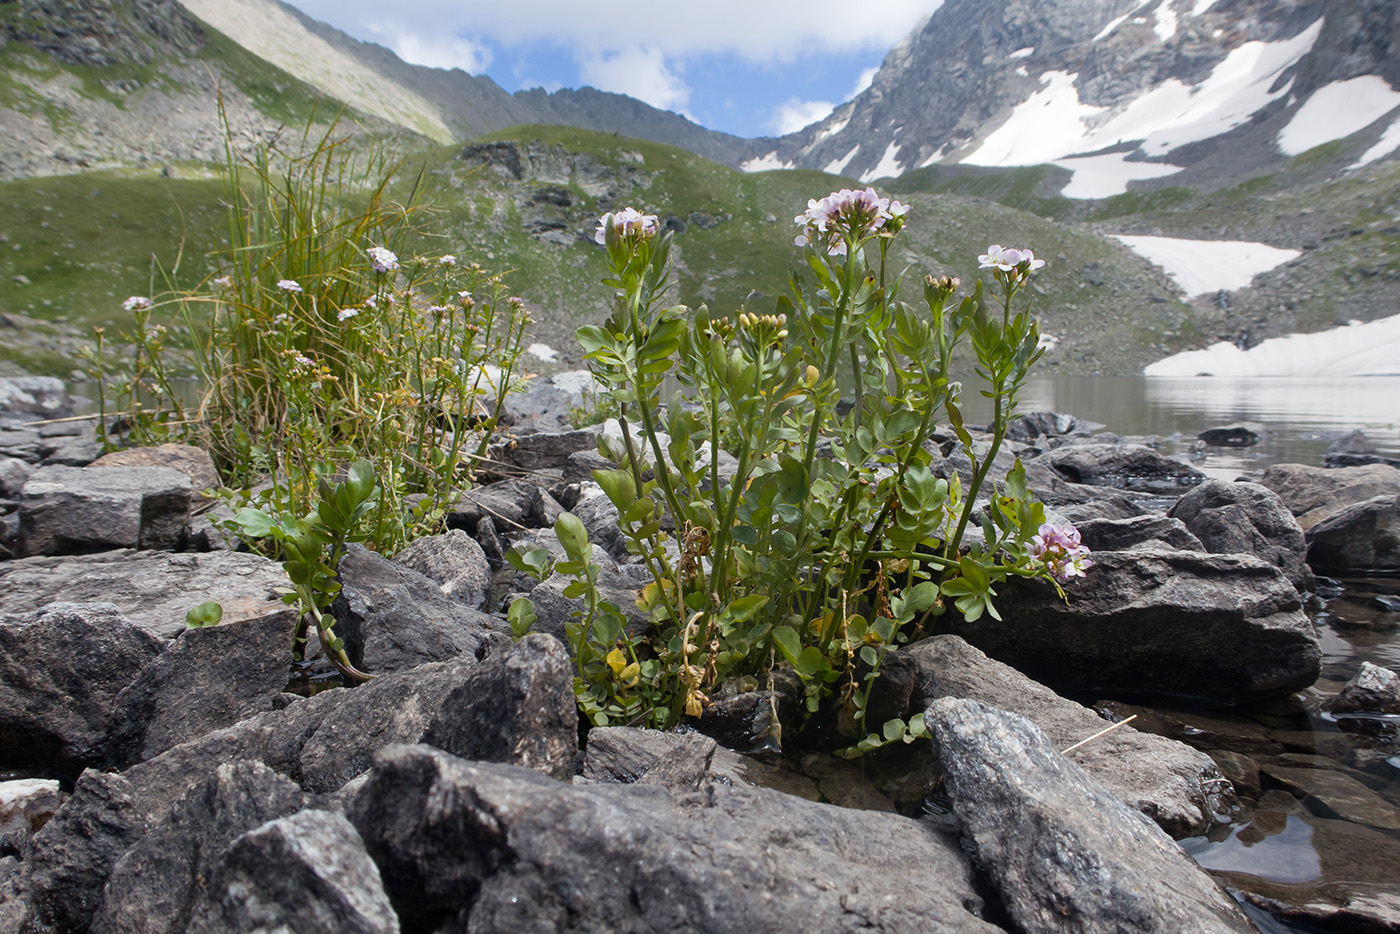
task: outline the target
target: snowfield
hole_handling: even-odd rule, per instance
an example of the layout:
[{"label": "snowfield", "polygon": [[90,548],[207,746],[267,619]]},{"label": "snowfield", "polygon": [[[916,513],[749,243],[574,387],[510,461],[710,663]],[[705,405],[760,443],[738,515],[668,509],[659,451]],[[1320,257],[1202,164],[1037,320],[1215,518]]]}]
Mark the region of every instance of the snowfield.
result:
[{"label": "snowfield", "polygon": [[1112,235],[1142,257],[1163,269],[1171,279],[1181,286],[1188,297],[1224,290],[1231,291],[1249,286],[1255,276],[1285,263],[1301,255],[1300,251],[1275,247],[1255,242],[1193,240],[1154,236]]},{"label": "snowfield", "polygon": [[[1400,315],[1367,323],[1353,322],[1349,325],[1314,334],[1296,334],[1264,341],[1245,351],[1227,342],[1218,343],[1203,350],[1180,353],[1151,364],[1144,369],[1144,376],[1191,377],[1202,375],[1221,377],[1323,377],[1400,375]],[[1393,399],[1389,415],[1394,416]]]}]

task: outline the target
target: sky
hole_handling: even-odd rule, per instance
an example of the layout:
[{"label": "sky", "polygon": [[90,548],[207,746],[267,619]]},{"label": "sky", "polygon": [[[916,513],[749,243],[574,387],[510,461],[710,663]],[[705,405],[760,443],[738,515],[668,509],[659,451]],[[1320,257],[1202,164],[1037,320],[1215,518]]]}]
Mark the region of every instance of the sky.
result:
[{"label": "sky", "polygon": [[663,109],[681,113],[703,126],[745,137],[781,135],[818,120],[866,87],[891,46],[922,24],[943,0],[866,0],[858,6],[847,0],[711,0],[707,3],[655,0],[648,5],[602,0],[402,0],[388,5],[380,0],[289,0],[298,9],[359,39],[387,46],[408,62],[487,75],[508,92],[539,86],[549,90],[587,86],[627,94]]}]

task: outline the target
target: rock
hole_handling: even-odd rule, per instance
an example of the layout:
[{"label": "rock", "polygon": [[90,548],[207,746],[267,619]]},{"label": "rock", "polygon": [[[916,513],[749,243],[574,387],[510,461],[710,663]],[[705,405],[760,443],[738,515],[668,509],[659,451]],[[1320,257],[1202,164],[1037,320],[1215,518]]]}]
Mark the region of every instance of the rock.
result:
[{"label": "rock", "polygon": [[1358,671],[1347,683],[1341,692],[1324,706],[1334,714],[1358,713],[1400,714],[1400,675],[1391,670],[1363,661]]},{"label": "rock", "polygon": [[146,667],[116,700],[113,720],[115,725],[108,749],[108,763],[121,767],[148,759],[168,749],[268,709],[287,686],[293,633],[297,622],[296,610],[285,608],[266,616],[185,631],[156,661]]},{"label": "rock", "polygon": [[728,748],[753,752],[769,752],[781,750],[784,732],[791,736],[799,725],[804,703],[804,689],[798,677],[789,670],[774,670],[770,690],[767,685],[744,685],[732,679],[711,696],[696,727]]},{"label": "rock", "polygon": [[158,446],[133,448],[105,454],[93,461],[90,466],[96,468],[121,467],[165,467],[176,470],[190,478],[192,489],[197,494],[223,485],[210,455],[201,448],[183,444],[167,443]]},{"label": "rock", "polygon": [[1335,818],[1389,830],[1400,830],[1400,810],[1360,782],[1341,772],[1324,768],[1301,768],[1265,761],[1260,763],[1261,774],[1291,793],[1302,798],[1305,806],[1320,817]]},{"label": "rock", "polygon": [[[1087,488],[1056,479],[1051,488],[1074,488],[1092,491],[1094,497],[1080,501],[1052,503],[1044,499],[1041,501],[1054,506],[1055,512],[1072,523],[1078,524],[1094,519],[1119,520],[1154,514],[1126,495],[1101,488]],[[1042,488],[1035,486],[1034,490],[1039,497]]]},{"label": "rock", "polygon": [[370,860],[358,833],[342,815],[318,810],[307,810],[286,818],[274,820],[237,838],[229,847],[216,868],[186,930],[191,934],[221,934],[232,931],[292,931],[308,934],[399,934],[399,923],[386,895],[377,865]]},{"label": "rock", "polygon": [[0,421],[15,423],[71,417],[73,412],[64,382],[56,378],[27,376],[0,378]]},{"label": "rock", "polygon": [[1086,443],[1060,447],[1038,457],[1036,461],[1047,465],[1068,482],[1107,487],[1152,494],[1181,494],[1204,480],[1206,476],[1192,466],[1164,457],[1145,445]]},{"label": "rock", "polygon": [[27,462],[14,457],[0,457],[0,498],[8,499],[17,498],[24,484],[34,472],[36,468]]},{"label": "rock", "polygon": [[1245,421],[1206,429],[1197,435],[1198,439],[1212,446],[1235,447],[1247,447],[1256,445],[1267,439],[1268,433],[1262,424]]},{"label": "rock", "polygon": [[39,469],[26,482],[20,492],[21,543],[26,555],[70,554],[121,548],[176,550],[183,545],[189,520],[192,492],[189,477],[177,471],[158,467],[119,467],[100,469],[52,466]]},{"label": "rock", "polygon": [[1324,465],[1328,468],[1359,466],[1371,464],[1383,464],[1400,468],[1400,459],[1386,457],[1381,455],[1372,441],[1359,429],[1346,435],[1329,445],[1324,454]]},{"label": "rock", "polygon": [[1261,791],[1260,770],[1258,762],[1249,756],[1230,750],[1210,750],[1208,754],[1216,764],[1222,774],[1232,785],[1238,794],[1255,799]]},{"label": "rock", "polygon": [[32,613],[0,616],[0,761],[8,766],[27,765],[74,773],[84,766],[101,764],[117,697],[163,650],[161,641],[131,624],[113,605],[55,603]]},{"label": "rock", "polygon": [[80,775],[71,798],[35,837],[33,858],[26,860],[24,882],[29,914],[26,931],[85,931],[103,901],[103,887],[115,863],[147,830],[150,814],[142,805],[128,781],[122,776],[86,770]]},{"label": "rock", "polygon": [[1075,764],[1059,755],[1051,742],[1030,720],[969,700],[946,697],[932,701],[925,717],[944,768],[945,783],[963,839],[1000,895],[1009,917],[1024,931],[1138,931],[1247,932],[1255,928],[1216,884],[1150,820],[1121,802]]},{"label": "rock", "polygon": [[[1152,819],[1168,833],[1177,838],[1203,833],[1216,823],[1215,814],[1227,813],[1234,795],[1209,756],[1173,739],[1138,731],[1127,724],[1065,755],[1124,802]],[[919,675],[911,709],[923,710],[938,697],[955,697],[978,701],[1025,717],[1042,730],[1057,749],[1065,749],[1113,725],[1088,708],[1060,696],[1009,667],[991,659],[956,636],[936,636],[900,649],[898,653],[914,663]]]},{"label": "rock", "polygon": [[58,810],[63,801],[58,780],[38,779],[23,779],[0,782],[0,852],[17,854],[24,860],[30,859],[32,838]]},{"label": "rock", "polygon": [[1205,546],[1180,520],[1156,514],[1146,514],[1122,519],[1092,518],[1077,523],[1083,544],[1093,551],[1118,551],[1161,550],[1206,552]]},{"label": "rock", "polygon": [[[561,433],[570,429],[573,412],[586,404],[585,397],[573,381],[566,379],[571,374],[556,374],[554,378],[529,380],[523,391],[507,393],[504,407],[505,423],[512,425],[518,430]],[[592,382],[590,375],[587,383]]]},{"label": "rock", "polygon": [[307,800],[301,789],[260,762],[239,761],[220,765],[202,780],[193,783],[139,841],[117,861],[106,884],[103,903],[90,928],[91,934],[177,934],[186,930],[194,903],[219,864],[221,856],[235,839],[265,823],[301,811]]},{"label": "rock", "polygon": [[453,529],[444,534],[428,536],[418,539],[394,556],[393,560],[437,582],[443,593],[455,601],[473,609],[479,609],[490,586],[491,572],[486,553],[477,541],[459,529]]},{"label": "rock", "polygon": [[1004,622],[985,616],[973,624],[945,616],[943,626],[994,657],[1049,685],[1163,696],[1180,696],[1231,704],[1285,695],[1313,684],[1320,670],[1321,652],[1318,635],[1302,610],[1299,594],[1278,569],[1251,556],[1147,551],[1095,553],[1089,575],[1066,586],[1068,605],[1048,582],[1012,579],[999,585],[997,603]]},{"label": "rock", "polygon": [[557,639],[541,634],[529,634],[505,651],[488,657],[445,697],[423,741],[460,757],[478,761],[502,762],[534,769],[566,782],[573,774],[578,745],[578,711],[573,689],[573,667],[568,653]]},{"label": "rock", "polygon": [[[923,822],[892,814],[848,811],[764,790],[710,785],[699,793],[680,795],[649,785],[565,785],[523,769],[465,762],[426,746],[384,749],[349,813],[384,877],[390,898],[406,930],[557,931],[608,930],[874,932],[998,931],[977,915],[982,903],[955,840]],[[919,869],[920,885],[907,884],[912,865]]]},{"label": "rock", "polygon": [[1168,516],[1182,521],[1210,553],[1218,554],[1251,554],[1280,568],[1297,589],[1306,592],[1314,587],[1314,579],[1305,559],[1306,547],[1303,531],[1276,492],[1260,484],[1210,479],[1185,495],[1168,512]]},{"label": "rock", "polygon": [[69,436],[64,435],[51,437],[41,442],[38,449],[42,464],[78,468],[87,467],[103,453],[104,448],[102,443],[90,435],[80,436]]},{"label": "rock", "polygon": [[596,451],[581,451],[570,456],[566,465],[564,476],[566,481],[585,483],[594,481],[593,471],[615,469],[619,466]]},{"label": "rock", "polygon": [[351,545],[338,568],[343,587],[332,606],[337,635],[345,641],[347,654],[355,666],[372,674],[407,670],[423,663],[476,654],[488,631],[509,631],[506,622],[475,611],[446,596],[437,583],[411,569],[388,560],[358,545]]},{"label": "rock", "polygon": [[671,782],[692,783],[689,763],[702,760],[706,767],[700,784],[712,782],[741,787],[752,786],[768,788],[814,801],[821,798],[817,786],[804,775],[771,766],[725,748],[703,734],[667,732],[628,727],[594,727],[587,733],[587,745],[581,775],[591,781],[626,784],[645,780],[654,768],[661,772],[648,782],[672,788]]},{"label": "rock", "polygon": [[1400,568],[1400,494],[1384,494],[1341,509],[1312,526],[1306,533],[1308,561],[1314,568],[1374,571]]},{"label": "rock", "polygon": [[31,558],[0,563],[0,603],[10,612],[32,611],[58,599],[79,602],[111,602],[132,624],[166,640],[183,633],[187,610],[209,599],[223,606],[223,624],[243,619],[261,617],[286,608],[280,597],[292,589],[280,564],[257,555],[225,552],[171,554],[122,550],[79,556]]},{"label": "rock", "polygon": [[500,571],[505,564],[505,554],[506,546],[496,531],[493,518],[484,515],[478,522],[475,534],[475,540],[479,543],[493,573]]},{"label": "rock", "polygon": [[1076,416],[1046,411],[1025,413],[1011,422],[1006,431],[1006,437],[1011,440],[1030,443],[1042,436],[1051,437],[1069,434],[1075,431],[1078,425]]},{"label": "rock", "polygon": [[570,456],[579,452],[596,450],[599,427],[591,426],[569,431],[543,431],[519,434],[509,439],[503,444],[490,450],[493,461],[532,471],[546,469],[564,470],[568,467]]},{"label": "rock", "polygon": [[448,507],[445,517],[447,527],[473,533],[481,516],[491,516],[497,529],[506,533],[532,528],[544,528],[542,490],[538,485],[521,480],[509,479],[475,488],[464,493],[459,501]]},{"label": "rock", "polygon": [[1306,531],[1323,519],[1345,507],[1384,494],[1400,494],[1400,469],[1384,465],[1355,466],[1332,469],[1293,464],[1282,464],[1268,467],[1260,479],[1260,483],[1278,493],[1287,507],[1298,520],[1300,527]]}]

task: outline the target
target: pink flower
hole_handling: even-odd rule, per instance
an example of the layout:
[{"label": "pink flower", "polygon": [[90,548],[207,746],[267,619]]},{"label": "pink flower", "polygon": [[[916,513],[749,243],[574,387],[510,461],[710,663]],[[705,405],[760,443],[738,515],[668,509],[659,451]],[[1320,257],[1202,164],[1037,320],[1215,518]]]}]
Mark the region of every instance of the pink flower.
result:
[{"label": "pink flower", "polygon": [[1058,581],[1065,582],[1076,576],[1083,577],[1085,570],[1094,564],[1089,558],[1090,549],[1082,544],[1079,531],[1070,523],[1062,527],[1047,523],[1040,526],[1038,533],[1032,538],[1030,552],[1032,556],[1043,564]]},{"label": "pink flower", "polygon": [[338,322],[343,322],[358,315],[360,309],[352,308],[344,308],[338,312],[337,316]]},{"label": "pink flower", "polygon": [[296,280],[288,279],[282,279],[277,282],[277,288],[288,293],[299,293],[303,292],[303,288]]},{"label": "pink flower", "polygon": [[149,309],[153,306],[153,302],[149,297],[133,295],[124,300],[122,304],[123,309],[128,311],[143,310]]},{"label": "pink flower", "polygon": [[1009,273],[1021,267],[1023,274],[1042,268],[1046,261],[1035,259],[1032,249],[1004,248],[996,243],[988,247],[987,253],[979,256],[979,268],[990,268]]},{"label": "pink flower", "polygon": [[618,212],[605,214],[599,220],[599,224],[595,232],[595,240],[599,245],[606,244],[606,228],[612,225],[618,239],[634,238],[640,240],[652,239],[659,230],[658,215],[644,215],[630,206]]},{"label": "pink flower", "polygon": [[366,252],[371,261],[373,268],[376,273],[382,274],[399,269],[399,262],[397,256],[391,251],[382,247],[369,247]]},{"label": "pink flower", "polygon": [[803,230],[795,239],[794,244],[801,247],[824,244],[829,255],[846,255],[848,240],[860,241],[884,232],[893,233],[901,227],[909,208],[897,201],[881,198],[871,187],[860,191],[845,189],[835,192],[820,201],[809,199],[807,211],[794,218],[794,222],[803,226]]}]

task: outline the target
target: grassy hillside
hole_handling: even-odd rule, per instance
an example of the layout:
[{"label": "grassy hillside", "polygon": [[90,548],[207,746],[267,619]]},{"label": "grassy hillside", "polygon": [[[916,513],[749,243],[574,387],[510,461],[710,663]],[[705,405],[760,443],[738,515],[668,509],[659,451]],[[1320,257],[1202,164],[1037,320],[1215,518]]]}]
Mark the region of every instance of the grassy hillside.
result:
[{"label": "grassy hillside", "polygon": [[[573,331],[607,314],[610,291],[601,285],[603,254],[591,237],[599,214],[628,205],[658,215],[676,231],[677,301],[732,312],[753,295],[752,308],[766,311],[786,288],[790,266],[799,258],[792,219],[812,199],[854,181],[807,170],[744,174],[666,145],[569,128],[529,126],[496,133],[469,144],[410,152],[391,194],[406,201],[415,185],[425,209],[407,248],[434,257],[447,252],[507,274],[512,288],[526,300],[538,322],[535,336],[577,361]],[[119,304],[126,295],[158,293],[167,275],[180,286],[193,286],[211,272],[224,225],[218,177],[166,178],[151,172],[93,172],[0,184],[6,242],[0,244],[0,309],[37,320],[21,329],[33,336],[52,326],[83,336],[96,324],[118,332],[128,319]],[[1037,309],[1061,344],[1049,359],[1073,372],[1133,372],[1150,359],[1201,341],[1191,311],[1172,298],[1159,274],[1121,247],[1081,229],[979,198],[914,193],[908,228],[891,257],[893,270],[911,277],[910,299],[918,299],[914,282],[927,273],[975,276],[977,255],[992,241],[1034,247],[1050,264],[1038,280]],[[0,355],[29,360],[35,369],[66,374],[73,369],[71,342],[11,340]]]}]

